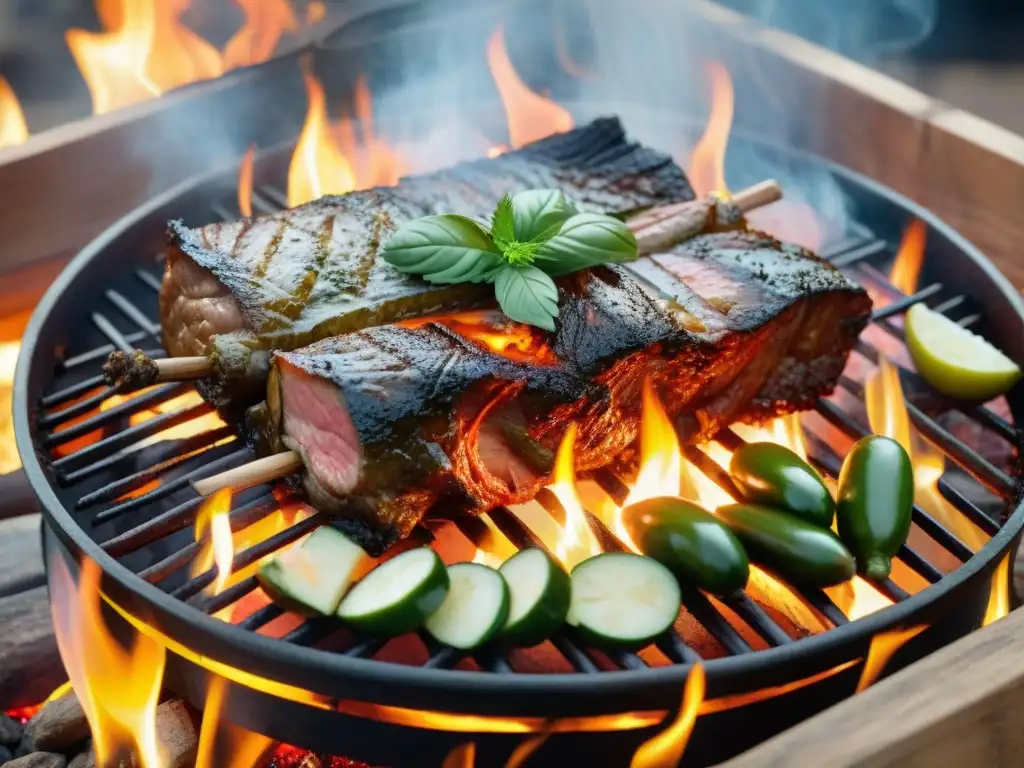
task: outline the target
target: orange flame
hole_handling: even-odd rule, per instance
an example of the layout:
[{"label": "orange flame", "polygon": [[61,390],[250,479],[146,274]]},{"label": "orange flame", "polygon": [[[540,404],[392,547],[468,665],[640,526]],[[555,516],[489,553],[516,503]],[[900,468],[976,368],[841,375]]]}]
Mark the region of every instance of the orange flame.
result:
[{"label": "orange flame", "polygon": [[233,0],[240,7],[245,15],[245,24],[225,45],[223,62],[225,70],[256,64],[269,59],[274,53],[283,34],[297,32],[298,22],[288,0]]},{"label": "orange flame", "polygon": [[27,140],[29,134],[21,106],[9,82],[4,78],[0,76],[0,148],[20,144]]},{"label": "orange flame", "polygon": [[212,562],[217,568],[217,575],[210,591],[214,595],[219,594],[226,586],[231,575],[234,555],[234,547],[229,516],[231,505],[231,489],[225,488],[217,491],[202,504],[197,515],[195,525],[195,540],[200,543],[200,553],[193,562],[193,575],[204,572],[210,568]]},{"label": "orange flame", "polygon": [[360,74],[355,85],[355,115],[360,128],[361,142],[357,140],[355,126],[350,118],[342,118],[337,131],[338,144],[343,154],[352,159],[356,190],[377,186],[394,186],[406,171],[405,164],[384,138],[376,135],[373,128],[372,97],[366,77]]},{"label": "orange flame", "polygon": [[588,558],[600,553],[601,549],[589,525],[576,489],[573,453],[578,426],[573,422],[567,430],[557,452],[554,474],[554,481],[549,487],[561,504],[565,512],[565,522],[562,534],[558,539],[555,549],[555,554],[568,570]]},{"label": "orange flame", "polygon": [[84,560],[77,589],[62,557],[56,558],[53,564],[55,582],[60,586],[51,593],[51,610],[59,649],[70,679],[90,725],[97,765],[117,765],[131,754],[137,755],[139,768],[160,768],[164,765],[156,730],[156,710],[161,689],[166,653],[161,643],[143,635],[137,636],[129,649],[124,649],[108,631],[101,611],[100,570],[94,561]]},{"label": "orange flame", "polygon": [[92,95],[94,114],[101,114],[147,99],[188,83],[219,76],[224,70],[221,54],[215,48],[180,22],[181,15],[189,8],[190,0],[159,2],[155,0],[101,0],[96,6],[105,29],[101,34],[73,28],[66,32],[66,41]]},{"label": "orange flame", "polygon": [[570,112],[550,99],[539,95],[528,88],[516,72],[506,49],[503,25],[499,25],[490,38],[487,45],[487,60],[505,109],[509,135],[512,147],[516,148],[554,133],[564,132],[573,128],[574,122]]},{"label": "orange flame", "polygon": [[486,538],[478,544],[474,557],[473,562],[487,565],[494,568],[498,567],[516,552],[516,548],[497,527],[488,515],[484,514],[478,518],[488,529]]},{"label": "orange flame", "polygon": [[289,207],[294,207],[319,198],[327,194],[343,194],[355,189],[355,179],[349,162],[333,140],[327,116],[326,100],[322,84],[312,73],[307,64],[304,77],[309,103],[306,120],[289,165],[287,195]]},{"label": "orange flame", "polygon": [[926,629],[928,625],[918,625],[904,629],[893,630],[875,635],[872,639],[857,687],[855,692],[860,692],[869,687],[880,677],[891,658],[903,645]]},{"label": "orange flame", "polygon": [[986,626],[1008,615],[1010,608],[1010,579],[1009,575],[1010,563],[1010,556],[1006,555],[1000,562],[993,574],[990,595],[983,621],[981,626]]},{"label": "orange flame", "polygon": [[475,762],[476,747],[474,742],[468,742],[457,746],[450,751],[445,758],[442,764],[442,768],[474,768]]},{"label": "orange flame", "polygon": [[724,168],[727,145],[732,124],[734,108],[734,94],[731,76],[725,66],[719,62],[709,62],[707,66],[711,89],[711,110],[705,131],[693,151],[690,166],[690,181],[699,197],[715,193],[729,194],[724,174]]},{"label": "orange flame", "polygon": [[243,217],[252,217],[253,173],[253,166],[256,149],[255,145],[251,145],[244,155],[239,170],[238,193],[238,206]]},{"label": "orange flame", "polygon": [[915,292],[924,258],[927,233],[926,226],[922,220],[914,219],[904,233],[895,261],[890,270],[889,281],[896,288],[905,294],[909,295]]},{"label": "orange flame", "polygon": [[634,754],[630,766],[634,768],[659,768],[679,765],[705,697],[706,685],[704,667],[697,663],[689,672],[684,688],[679,710],[673,721],[664,730],[641,745]]},{"label": "orange flame", "polygon": [[305,24],[308,26],[313,26],[317,24],[325,18],[327,13],[326,3],[321,0],[313,0],[306,6],[305,17]]},{"label": "orange flame", "polygon": [[243,729],[221,719],[226,691],[226,679],[216,676],[211,683],[207,693],[199,736],[195,768],[253,768],[274,744],[272,740],[260,734]]},{"label": "orange flame", "polygon": [[976,552],[988,539],[987,535],[945,500],[937,486],[945,470],[945,459],[941,452],[923,439],[910,422],[898,370],[884,358],[880,357],[878,370],[865,382],[865,398],[869,422],[874,433],[894,439],[902,445],[910,456],[914,472],[915,502],[927,513],[957,535],[962,542]]}]

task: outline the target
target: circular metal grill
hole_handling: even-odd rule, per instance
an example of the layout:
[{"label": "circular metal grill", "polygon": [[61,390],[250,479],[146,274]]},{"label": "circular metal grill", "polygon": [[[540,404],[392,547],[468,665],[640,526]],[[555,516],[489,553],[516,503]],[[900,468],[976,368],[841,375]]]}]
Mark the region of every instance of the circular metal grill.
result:
[{"label": "circular metal grill", "polygon": [[[864,656],[870,638],[883,629],[936,617],[956,602],[959,591],[987,580],[1024,525],[1015,478],[987,458],[980,444],[994,439],[1018,461],[1024,438],[1016,424],[984,406],[909,406],[910,420],[978,492],[969,494],[947,476],[938,485],[943,498],[992,539],[977,553],[919,506],[912,518],[929,541],[929,551],[940,551],[963,565],[947,575],[920,547],[903,546],[898,559],[931,586],[912,596],[890,579],[876,587],[896,605],[854,622],[821,590],[798,589],[800,596],[833,628],[805,638],[746,593],[719,603],[692,589],[684,593],[685,610],[718,649],[710,655],[676,631],[655,644],[668,663],[655,668],[640,654],[623,651],[604,656],[563,633],[551,641],[557,674],[527,674],[515,656],[491,647],[469,659],[424,637],[402,665],[394,662],[384,641],[353,636],[330,619],[309,619],[276,639],[263,633],[284,611],[269,603],[232,626],[212,617],[257,590],[252,576],[211,597],[203,593],[216,576],[213,569],[188,578],[187,572],[199,549],[190,531],[201,503],[188,483],[252,459],[250,453],[225,425],[217,425],[180,439],[155,438],[212,413],[187,384],[163,384],[126,399],[102,382],[97,369],[111,350],[142,348],[153,358],[162,355],[156,309],[164,221],[182,216],[191,224],[236,218],[233,168],[174,188],[135,211],[80,253],[46,295],[26,332],[15,385],[16,430],[28,477],[41,498],[47,522],[73,556],[94,558],[104,571],[103,589],[109,600],[163,638],[192,650],[198,656],[321,694],[386,704],[482,714],[549,716],[585,715],[674,706],[691,663],[705,662],[712,697],[788,682]],[[856,279],[866,280],[891,299],[871,319],[884,333],[902,342],[899,315],[923,301],[967,327],[980,328],[1018,359],[1024,358],[1024,304],[1017,293],[968,243],[913,204],[845,170],[828,166],[853,204],[855,217],[842,237],[825,245],[823,255]],[[923,218],[930,230],[926,278],[918,292],[906,297],[888,283],[879,268],[894,256],[898,234],[913,216]],[[270,153],[258,165],[253,203],[257,214],[284,206],[281,153]],[[271,488],[264,486],[236,494],[229,519],[235,532],[274,513],[278,506]],[[316,514],[235,555],[236,571],[300,538],[323,521]],[[867,432],[862,419],[839,398],[821,399],[815,410],[829,424],[854,439]],[[541,544],[515,514],[504,508],[492,511],[489,519],[517,547]],[[726,489],[729,478],[700,448],[690,446],[685,457]],[[814,463],[834,478],[841,459],[819,440],[811,446]],[[624,498],[628,486],[611,472],[601,471],[593,479],[616,501]],[[783,156],[787,163],[822,164],[821,160],[758,144],[758,152]],[[980,437],[963,441],[945,425],[953,412]],[[861,399],[864,385],[845,376],[839,386],[846,398]],[[1010,410],[1018,422],[1024,413],[1024,395],[1019,387],[1010,397]],[[874,362],[881,353],[862,339],[854,354]],[[479,540],[478,520],[458,523],[468,539]],[[551,496],[537,498],[556,520],[563,513]],[[741,438],[727,429],[720,441],[734,448]],[[598,529],[602,541],[614,548],[612,533]],[[914,373],[900,371],[910,388],[917,382]]]}]

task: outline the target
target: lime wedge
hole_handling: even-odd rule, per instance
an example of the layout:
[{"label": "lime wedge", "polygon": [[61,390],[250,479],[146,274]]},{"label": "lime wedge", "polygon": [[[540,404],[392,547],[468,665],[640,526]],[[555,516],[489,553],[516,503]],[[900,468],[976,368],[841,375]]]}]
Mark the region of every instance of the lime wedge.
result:
[{"label": "lime wedge", "polygon": [[951,397],[961,399],[986,400],[1007,392],[1021,378],[1021,369],[1013,361],[983,338],[965,329],[946,317],[922,304],[915,304],[906,315],[905,325],[907,344],[919,373],[937,390]]}]

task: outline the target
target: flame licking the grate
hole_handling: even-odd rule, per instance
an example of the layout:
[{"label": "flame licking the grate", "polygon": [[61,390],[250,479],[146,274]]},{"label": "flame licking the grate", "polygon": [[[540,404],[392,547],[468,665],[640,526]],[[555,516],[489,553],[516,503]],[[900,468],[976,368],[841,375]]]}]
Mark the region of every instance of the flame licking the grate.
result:
[{"label": "flame licking the grate", "polygon": [[239,174],[237,198],[240,213],[245,217],[252,217],[253,167],[256,150],[254,145],[248,148],[242,159],[239,170]]},{"label": "flame licking the grate", "polygon": [[0,76],[0,148],[17,145],[27,140],[29,134],[23,111],[10,83],[4,78]]},{"label": "flame licking the grate", "polygon": [[[487,57],[489,68],[498,90],[505,110],[509,137],[513,149],[554,133],[567,131],[573,128],[574,122],[570,112],[552,100],[533,92],[520,78],[513,65],[507,51],[503,26],[499,25],[487,43]],[[494,147],[488,154],[493,157],[508,148]]]},{"label": "flame licking the grate", "polygon": [[664,730],[647,741],[637,749],[631,761],[630,768],[660,768],[679,765],[705,696],[706,684],[704,668],[701,664],[695,664],[688,674],[684,688],[679,710],[675,718]]},{"label": "flame licking the grate", "polygon": [[568,428],[557,452],[554,474],[554,483],[549,487],[560,503],[565,513],[565,520],[562,534],[559,538],[555,547],[555,554],[569,570],[581,561],[600,553],[601,549],[588,522],[576,489],[573,452],[578,427],[573,423]]},{"label": "flame licking the grate", "polygon": [[986,626],[1008,615],[1010,608],[1010,555],[1005,555],[993,573],[990,595],[982,625]]},{"label": "flame licking the grate", "polygon": [[246,730],[222,718],[227,685],[224,678],[215,677],[208,688],[204,706],[198,744],[195,768],[251,768],[257,766],[274,744],[272,740],[260,734]]},{"label": "flame licking the grate", "polygon": [[234,553],[234,546],[229,516],[232,495],[230,488],[224,488],[217,491],[202,504],[196,518],[195,526],[195,540],[200,546],[199,553],[192,563],[192,577],[206,571],[215,565],[218,570],[210,591],[214,595],[219,594],[227,584],[232,572]]},{"label": "flame licking the grate", "polygon": [[903,629],[898,629],[876,634],[872,637],[868,652],[856,690],[859,693],[869,687],[880,677],[888,663],[898,650],[909,641],[927,629],[927,625],[918,625]]},{"label": "flame licking the grate", "polygon": [[[914,471],[915,501],[927,514],[940,522],[973,551],[980,549],[988,540],[988,536],[964,516],[943,497],[938,484],[945,471],[945,459],[942,453],[925,440],[914,427],[909,416],[898,369],[880,353],[878,369],[865,382],[865,398],[870,426],[875,433],[889,437],[899,442],[910,455]],[[908,228],[890,273],[890,282],[905,294],[913,294],[916,289],[919,275],[924,260],[926,231],[922,222],[914,220]],[[958,565],[956,561],[937,553],[935,559],[953,569]]]},{"label": "flame licking the grate", "polygon": [[297,32],[299,27],[294,13],[288,0],[233,0],[240,7],[245,15],[245,24],[224,46],[223,63],[225,70],[257,64],[270,58],[274,53],[283,34]]},{"label": "flame licking the grate", "polygon": [[144,635],[137,635],[129,649],[123,648],[107,629],[101,608],[100,568],[93,560],[84,560],[77,587],[62,557],[57,557],[52,561],[51,610],[59,650],[70,680],[89,722],[97,765],[119,765],[137,755],[139,768],[161,768],[164,764],[156,734],[156,710],[162,683],[166,652],[162,644]]}]

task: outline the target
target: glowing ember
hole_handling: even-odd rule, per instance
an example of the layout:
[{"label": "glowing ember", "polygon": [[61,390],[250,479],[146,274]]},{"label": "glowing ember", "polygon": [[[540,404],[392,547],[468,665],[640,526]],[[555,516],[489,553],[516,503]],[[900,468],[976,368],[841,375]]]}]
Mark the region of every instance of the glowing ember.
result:
[{"label": "glowing ember", "polygon": [[223,62],[225,70],[237,67],[253,65],[269,59],[275,52],[278,42],[283,34],[297,32],[298,24],[289,0],[233,0],[240,7],[245,15],[245,24],[225,45]]},{"label": "glowing ember", "polygon": [[333,140],[327,116],[326,100],[322,84],[312,73],[307,63],[304,77],[309,103],[306,119],[289,166],[287,193],[289,207],[294,207],[329,194],[343,194],[355,189],[355,179],[349,162]]},{"label": "glowing ember", "polygon": [[825,592],[850,620],[862,618],[889,606],[893,604],[891,600],[882,594],[870,584],[861,577],[857,576],[848,582],[826,589]]},{"label": "glowing ember", "polygon": [[[664,410],[649,379],[644,382],[642,398],[642,413],[640,431],[640,468],[633,486],[625,502],[625,507],[654,497],[667,496],[676,497],[681,495],[690,496],[692,492],[682,493],[682,456],[674,427]],[[613,532],[632,549],[637,550],[622,522],[621,514],[616,514]]]},{"label": "glowing ember", "polygon": [[241,214],[246,217],[252,217],[253,171],[253,166],[256,148],[254,145],[249,147],[244,155],[240,166],[238,186],[238,204]]},{"label": "glowing ember", "polygon": [[229,516],[231,505],[231,489],[225,488],[217,491],[205,501],[200,508],[195,521],[195,539],[200,545],[200,552],[193,562],[193,575],[204,572],[214,564],[218,571],[210,592],[215,595],[223,591],[231,575],[234,555],[234,548]]},{"label": "glowing ember", "polygon": [[587,520],[575,486],[575,476],[573,460],[573,451],[578,427],[574,423],[569,426],[557,452],[554,474],[554,483],[549,487],[561,504],[565,512],[565,521],[562,534],[559,538],[554,553],[569,570],[581,561],[602,552]]},{"label": "glowing ember", "polygon": [[27,140],[29,134],[21,106],[9,82],[4,78],[0,76],[0,148],[20,144]]},{"label": "glowing ember", "polygon": [[684,688],[679,710],[673,721],[664,730],[641,745],[634,754],[631,763],[631,768],[659,768],[679,765],[705,696],[705,675],[703,666],[697,663],[689,672]]},{"label": "glowing ember", "polygon": [[896,258],[890,271],[889,280],[892,285],[905,294],[909,295],[915,292],[925,253],[925,246],[927,233],[926,226],[923,221],[915,219],[906,229]]},{"label": "glowing ember", "polygon": [[528,88],[516,72],[507,52],[503,27],[499,25],[487,43],[487,60],[505,109],[510,140],[514,149],[551,134],[571,130],[574,125],[573,118],[567,110],[550,99],[539,95]]},{"label": "glowing ember", "polygon": [[707,66],[711,90],[711,110],[705,131],[693,151],[689,173],[691,183],[699,196],[703,196],[714,193],[727,194],[728,190],[724,174],[724,167],[727,145],[732,123],[734,107],[734,93],[731,77],[724,65],[719,62],[710,62]]},{"label": "glowing ember", "polygon": [[100,570],[93,560],[84,560],[77,588],[63,559],[58,557],[51,564],[51,577],[57,586],[51,590],[51,611],[60,653],[72,684],[89,722],[97,765],[117,765],[135,755],[140,768],[160,768],[163,764],[157,739],[155,715],[162,683],[166,653],[163,645],[144,635],[137,635],[131,647],[126,650],[108,631],[101,611]]},{"label": "glowing ember", "polygon": [[982,625],[986,626],[1006,616],[1010,609],[1010,556],[1006,554],[1000,562],[993,574],[990,595]]},{"label": "glowing ember", "polygon": [[882,356],[878,369],[865,383],[865,398],[870,425],[874,432],[896,440],[908,451],[914,471],[915,502],[928,514],[957,535],[960,540],[975,552],[988,541],[988,536],[964,516],[943,497],[937,485],[945,470],[945,459],[941,452],[921,437],[910,421],[897,369]]},{"label": "glowing ember", "polygon": [[94,114],[102,114],[161,94],[169,90],[195,81],[220,76],[224,70],[220,52],[181,23],[180,18],[190,5],[189,0],[162,3],[155,0],[103,0],[96,5],[105,29],[101,34],[73,28],[66,32],[67,43],[92,95]]},{"label": "glowing ember", "polygon": [[874,683],[884,671],[886,666],[895,653],[906,643],[926,629],[928,625],[918,625],[905,629],[893,630],[875,635],[872,639],[856,691],[861,692]]}]

